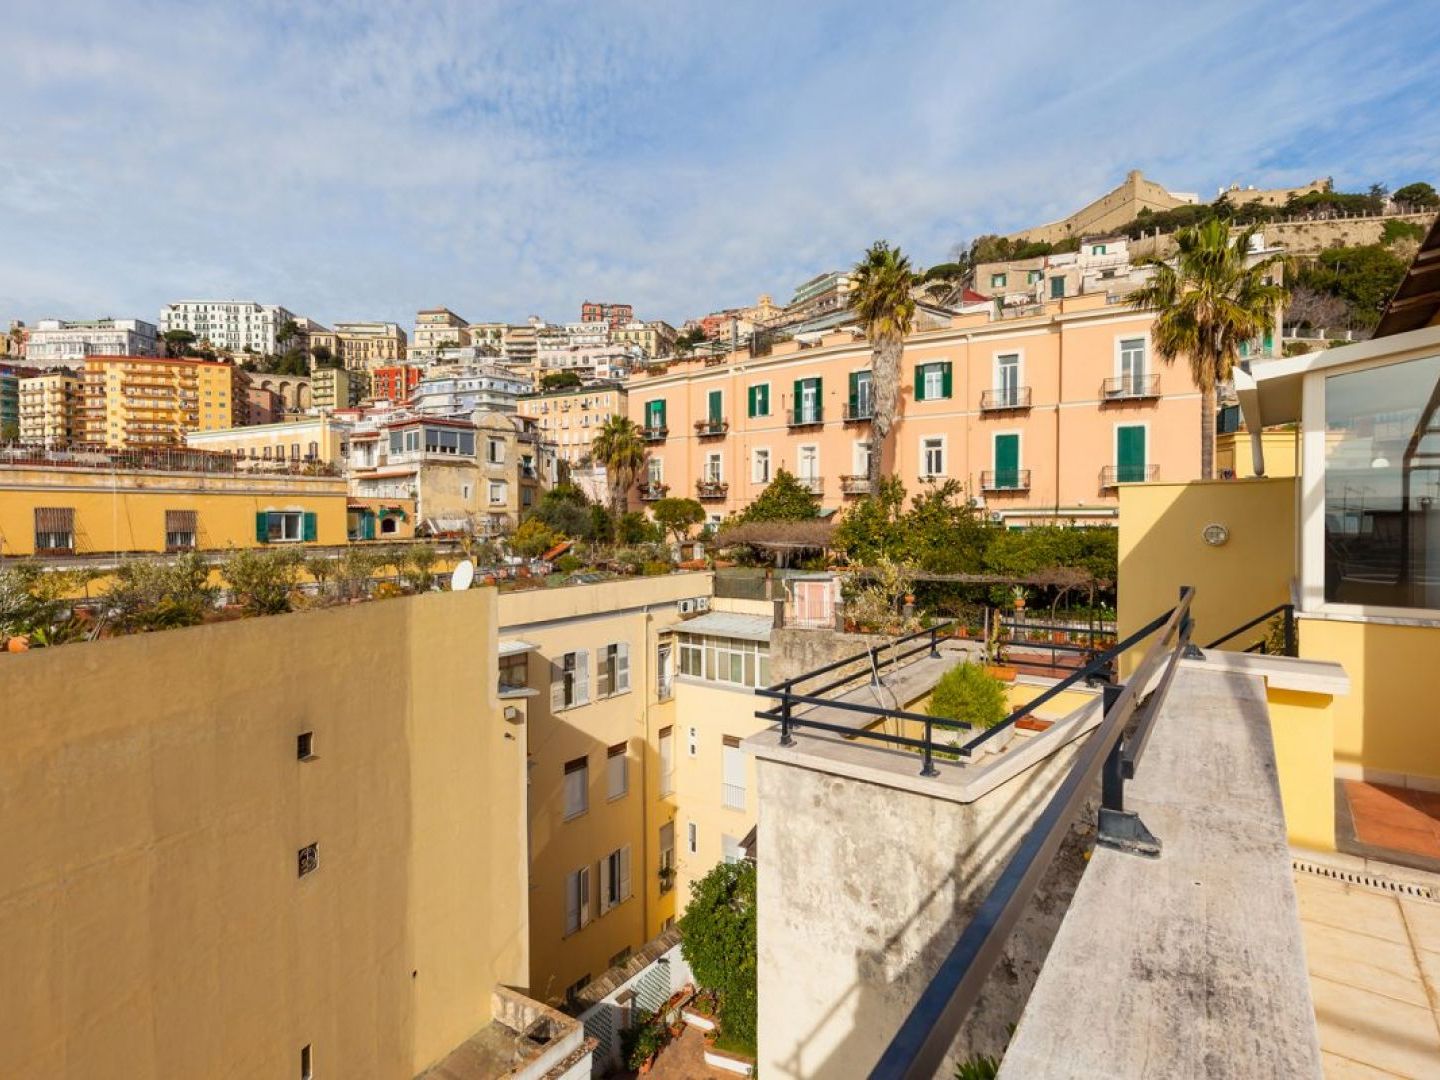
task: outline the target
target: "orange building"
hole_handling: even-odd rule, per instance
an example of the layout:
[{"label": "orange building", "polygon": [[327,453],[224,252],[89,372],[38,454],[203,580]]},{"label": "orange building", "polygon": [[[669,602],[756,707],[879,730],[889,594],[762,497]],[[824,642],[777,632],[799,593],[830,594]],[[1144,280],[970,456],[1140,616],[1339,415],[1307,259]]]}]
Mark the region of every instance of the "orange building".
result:
[{"label": "orange building", "polygon": [[196,359],[128,356],[94,356],[86,357],[80,410],[81,438],[86,444],[128,449],[183,444],[187,432],[219,430],[244,424],[247,413],[248,376],[231,363]]},{"label": "orange building", "polygon": [[[1054,301],[1029,318],[998,318],[988,311],[956,316],[948,327],[912,333],[903,350],[901,410],[882,472],[900,477],[912,495],[928,484],[955,478],[994,519],[1017,525],[1054,521],[1101,525],[1115,519],[1120,482],[1190,479],[1199,475],[1200,398],[1183,363],[1167,367],[1154,355],[1149,332],[1155,316],[1108,304],[1103,294]],[[699,498],[713,522],[748,505],[781,467],[796,475],[818,495],[823,510],[836,510],[867,491],[872,402],[869,342],[843,329],[826,335],[812,347],[786,341],[761,358],[737,352],[726,359],[677,362],[628,384],[629,416],[644,429],[651,457],[635,493],[642,503],[667,495]]]},{"label": "orange building", "polygon": [[416,364],[402,364],[375,367],[371,372],[371,396],[376,400],[387,400],[397,405],[406,404],[423,378],[423,368]]}]

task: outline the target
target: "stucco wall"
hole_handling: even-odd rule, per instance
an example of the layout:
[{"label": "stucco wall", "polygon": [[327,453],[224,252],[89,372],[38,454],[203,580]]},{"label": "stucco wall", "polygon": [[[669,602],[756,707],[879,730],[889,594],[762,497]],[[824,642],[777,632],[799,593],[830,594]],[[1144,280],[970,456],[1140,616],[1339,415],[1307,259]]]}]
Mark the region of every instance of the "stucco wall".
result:
[{"label": "stucco wall", "polygon": [[[112,639],[9,657],[0,669],[6,735],[0,758],[0,1019],[0,1075],[8,1077],[297,1076],[301,1046],[313,1044],[317,1075],[410,1078],[487,1022],[493,985],[528,983],[524,851],[524,729],[501,720],[496,703],[494,591],[474,590]],[[319,869],[299,878],[296,852],[317,842]],[[296,735],[313,730],[315,761],[297,761]]]}]

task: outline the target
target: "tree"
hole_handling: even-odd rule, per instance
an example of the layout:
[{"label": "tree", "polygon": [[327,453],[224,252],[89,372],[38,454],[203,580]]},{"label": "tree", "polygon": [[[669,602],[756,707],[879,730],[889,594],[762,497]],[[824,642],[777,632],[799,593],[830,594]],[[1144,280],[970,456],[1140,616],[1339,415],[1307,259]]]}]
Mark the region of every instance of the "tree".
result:
[{"label": "tree", "polygon": [[1341,297],[1304,285],[1299,285],[1292,290],[1286,313],[1286,320],[1288,324],[1318,329],[1344,327],[1348,325],[1350,313],[1349,306]]},{"label": "tree", "polygon": [[1402,186],[1391,195],[1395,202],[1427,209],[1432,209],[1440,206],[1440,196],[1431,184],[1424,182],[1416,182]]},{"label": "tree", "polygon": [[757,993],[756,866],[749,859],[718,864],[693,886],[689,904],[680,920],[682,952],[699,986],[716,993],[721,1029],[727,1041],[754,1053],[757,1030]]},{"label": "tree", "polygon": [[878,484],[889,448],[891,431],[900,411],[900,364],[905,339],[912,327],[916,307],[910,291],[915,282],[908,258],[886,241],[876,241],[852,271],[850,279],[850,302],[859,317],[872,346],[871,387],[872,391],[871,448],[869,474],[872,489]]},{"label": "tree", "polygon": [[1005,685],[981,666],[967,661],[955,666],[941,676],[932,693],[927,712],[930,716],[955,720],[970,724],[972,728],[985,729],[1003,721],[1008,713]]},{"label": "tree", "polygon": [[684,541],[692,527],[705,521],[705,512],[702,506],[696,499],[669,497],[656,501],[652,507],[652,514],[656,523],[673,535],[677,544]]},{"label": "tree", "polygon": [[213,607],[219,589],[209,584],[210,566],[199,552],[187,552],[170,562],[154,559],[141,559],[124,562],[117,567],[104,596],[110,618],[115,626],[126,632],[140,632],[195,625],[202,622],[206,613]]},{"label": "tree", "polygon": [[1201,478],[1214,478],[1217,385],[1229,380],[1242,343],[1257,337],[1270,325],[1287,295],[1284,287],[1268,282],[1278,255],[1251,261],[1249,254],[1256,229],[1248,226],[1231,239],[1228,222],[1213,220],[1197,227],[1181,230],[1177,235],[1178,251],[1173,263],[1146,260],[1155,270],[1149,282],[1131,294],[1130,303],[1134,308],[1158,312],[1151,333],[1158,355],[1171,365],[1183,354],[1188,358],[1192,380],[1202,396],[1201,437]]},{"label": "tree", "polygon": [[618,515],[625,509],[631,488],[647,460],[647,453],[644,441],[636,424],[627,417],[615,415],[608,418],[592,442],[592,455],[594,460],[606,468],[613,511]]},{"label": "tree", "polygon": [[327,345],[317,344],[311,348],[311,357],[316,368],[336,368],[343,367],[343,363],[338,359]]},{"label": "tree", "polygon": [[163,332],[161,336],[164,342],[166,355],[170,357],[185,357],[195,355],[196,336],[193,332],[183,329],[176,329]]},{"label": "tree", "polygon": [[546,391],[580,388],[583,384],[581,377],[574,371],[560,371],[544,374],[541,379],[541,390]]},{"label": "tree", "polygon": [[1390,299],[1406,273],[1408,262],[1383,246],[1378,244],[1353,247],[1338,247],[1325,250],[1312,261],[1300,267],[1296,284],[1343,299],[1349,308],[1349,320],[1354,326],[1367,329],[1375,326]]},{"label": "tree", "polygon": [[979,570],[995,527],[985,522],[967,499],[960,484],[952,479],[923,491],[907,509],[905,488],[898,478],[885,476],[874,493],[853,505],[836,529],[835,543],[853,564],[873,567],[882,558],[911,561],[921,570],[937,573],[973,572]]},{"label": "tree", "polygon": [[231,552],[221,565],[221,573],[229,588],[233,599],[251,615],[279,614],[291,610],[291,593],[297,581],[300,564],[298,553],[290,550],[266,550],[242,549]]},{"label": "tree", "polygon": [[275,332],[275,340],[277,345],[283,352],[287,349],[290,343],[300,335],[299,327],[293,319],[286,319]]},{"label": "tree", "polygon": [[784,468],[780,468],[761,494],[739,514],[737,520],[741,523],[773,521],[795,521],[811,519],[818,516],[818,501],[815,495]]},{"label": "tree", "polygon": [[533,516],[524,521],[509,538],[509,544],[513,552],[518,556],[525,559],[537,559],[561,541],[561,536],[542,520]]},{"label": "tree", "polygon": [[17,442],[20,438],[20,429],[19,424],[13,421],[8,421],[0,426],[0,442]]},{"label": "tree", "polygon": [[870,494],[856,501],[845,513],[834,533],[834,542],[852,564],[869,567],[882,557],[897,559],[905,557],[908,546],[906,527],[906,492],[902,481],[896,476],[885,476]]},{"label": "tree", "polygon": [[591,502],[581,489],[572,485],[561,484],[545,492],[530,513],[528,519],[541,521],[553,531],[561,536],[590,541],[594,535],[594,521]]}]

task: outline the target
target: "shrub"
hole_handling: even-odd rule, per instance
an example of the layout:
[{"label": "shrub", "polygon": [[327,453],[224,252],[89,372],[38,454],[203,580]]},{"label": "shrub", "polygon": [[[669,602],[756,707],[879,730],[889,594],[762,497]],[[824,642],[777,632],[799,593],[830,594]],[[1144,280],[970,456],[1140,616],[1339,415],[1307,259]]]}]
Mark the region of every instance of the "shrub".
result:
[{"label": "shrub", "polygon": [[434,582],[433,568],[437,560],[436,549],[428,545],[419,545],[408,549],[398,567],[409,585],[417,592],[429,591]]},{"label": "shrub", "polygon": [[291,592],[296,582],[300,561],[297,552],[282,550],[263,550],[244,549],[231,552],[222,564],[221,573],[228,585],[234,601],[252,615],[278,614],[291,610]]},{"label": "shrub", "polygon": [[209,584],[209,565],[197,551],[179,556],[171,563],[149,559],[124,562],[117,569],[104,597],[115,627],[127,632],[144,632],[199,624],[214,604],[219,589]]},{"label": "shrub", "polygon": [[528,559],[538,558],[560,541],[561,535],[537,517],[532,517],[525,520],[510,538],[510,546],[516,555]]},{"label": "shrub", "polygon": [[641,574],[644,576],[662,576],[670,573],[673,568],[670,562],[654,560],[650,560],[643,563],[641,567]]},{"label": "shrub", "polygon": [[693,887],[690,902],[680,921],[682,951],[700,987],[715,991],[720,1017],[720,1025],[728,1040],[753,1056],[755,1051],[757,1007],[756,987],[757,953],[755,893],[756,866],[748,860],[718,864]]},{"label": "shrub", "polygon": [[583,560],[572,554],[566,554],[557,559],[554,564],[554,568],[556,572],[567,574],[576,572],[582,569],[585,565]]},{"label": "shrub", "polygon": [[1008,713],[1004,684],[976,664],[965,662],[945,673],[934,688],[928,708],[929,715],[968,723],[978,729],[989,728],[1003,720]]},{"label": "shrub", "polygon": [[998,1075],[1000,1063],[998,1059],[988,1055],[976,1055],[957,1063],[955,1071],[955,1080],[994,1080]]},{"label": "shrub", "polygon": [[342,599],[363,598],[368,591],[371,578],[379,567],[381,557],[378,552],[352,546],[347,549],[342,557],[332,564],[338,592]]},{"label": "shrub", "polygon": [[620,544],[630,546],[656,542],[663,539],[663,533],[659,526],[652,522],[644,513],[629,511],[620,516],[616,529],[616,539]]}]

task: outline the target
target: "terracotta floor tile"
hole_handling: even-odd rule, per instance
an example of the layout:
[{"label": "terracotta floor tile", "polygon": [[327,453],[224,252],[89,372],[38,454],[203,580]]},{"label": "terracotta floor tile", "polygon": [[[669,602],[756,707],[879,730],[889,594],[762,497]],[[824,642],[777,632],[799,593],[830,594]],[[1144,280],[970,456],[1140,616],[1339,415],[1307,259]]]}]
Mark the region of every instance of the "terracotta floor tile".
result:
[{"label": "terracotta floor tile", "polygon": [[1353,781],[1344,781],[1343,790],[1351,813],[1356,839],[1364,844],[1432,858],[1440,858],[1440,796],[1430,793]]}]

